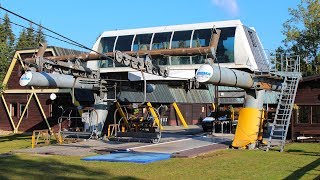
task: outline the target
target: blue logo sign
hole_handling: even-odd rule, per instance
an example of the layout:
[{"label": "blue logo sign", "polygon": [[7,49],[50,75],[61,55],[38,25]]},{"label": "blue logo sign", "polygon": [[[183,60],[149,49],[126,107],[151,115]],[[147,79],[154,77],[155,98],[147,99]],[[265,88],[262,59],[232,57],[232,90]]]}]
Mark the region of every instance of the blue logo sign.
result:
[{"label": "blue logo sign", "polygon": [[207,76],[205,75],[209,76],[212,74],[209,72],[197,72],[197,75],[203,76]]},{"label": "blue logo sign", "polygon": [[23,80],[21,81],[26,80],[27,80],[27,81],[31,79],[32,78],[29,78],[25,76],[23,77],[21,77],[20,80]]}]

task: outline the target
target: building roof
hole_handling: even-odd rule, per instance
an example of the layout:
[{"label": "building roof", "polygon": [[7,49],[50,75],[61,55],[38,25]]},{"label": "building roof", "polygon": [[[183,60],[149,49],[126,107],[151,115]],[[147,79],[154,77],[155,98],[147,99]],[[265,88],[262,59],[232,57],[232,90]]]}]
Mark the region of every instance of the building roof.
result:
[{"label": "building roof", "polygon": [[[192,89],[188,91],[184,89],[180,88],[172,88],[165,84],[155,84],[155,91],[151,93],[147,93],[146,101],[156,103],[171,103],[175,102],[180,103],[214,103],[214,85],[208,85],[208,90],[204,89]],[[244,104],[244,90],[240,91],[242,89],[236,88],[223,86],[219,86],[219,92],[233,92],[243,94],[238,96],[230,97],[221,97],[219,100],[221,104]],[[120,101],[125,102],[143,102],[143,92],[138,92],[122,91],[118,97]],[[266,91],[264,98],[264,104],[277,104],[279,92],[270,91]]]},{"label": "building roof", "polygon": [[317,74],[315,75],[303,77],[301,82],[317,81],[319,81],[320,79],[320,74]]},{"label": "building roof", "polygon": [[101,37],[115,36],[122,35],[129,35],[140,34],[149,33],[164,32],[179,31],[186,30],[199,29],[210,28],[217,27],[215,28],[234,27],[239,25],[243,25],[240,20],[229,20],[227,21],[208,22],[202,23],[188,24],[178,25],[162,26],[145,28],[129,29],[122,30],[118,30],[106,31],[102,33]]},{"label": "building roof", "polygon": [[[55,46],[48,46],[47,49],[48,50],[52,49],[54,53],[54,56],[58,56],[71,55],[76,55],[85,53],[87,52],[72,49],[66,48]],[[25,48],[23,49],[18,49],[17,52],[21,53],[25,53],[23,52],[26,51],[34,50],[36,53],[38,49],[36,48]]]}]

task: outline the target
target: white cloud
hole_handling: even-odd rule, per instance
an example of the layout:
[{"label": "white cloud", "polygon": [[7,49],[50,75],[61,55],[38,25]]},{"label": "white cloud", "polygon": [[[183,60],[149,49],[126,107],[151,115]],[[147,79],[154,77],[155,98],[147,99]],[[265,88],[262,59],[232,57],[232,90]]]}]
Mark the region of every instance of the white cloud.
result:
[{"label": "white cloud", "polygon": [[212,0],[213,4],[218,7],[224,10],[225,11],[227,11],[230,15],[235,16],[237,16],[239,12],[239,8],[237,2],[237,0]]}]

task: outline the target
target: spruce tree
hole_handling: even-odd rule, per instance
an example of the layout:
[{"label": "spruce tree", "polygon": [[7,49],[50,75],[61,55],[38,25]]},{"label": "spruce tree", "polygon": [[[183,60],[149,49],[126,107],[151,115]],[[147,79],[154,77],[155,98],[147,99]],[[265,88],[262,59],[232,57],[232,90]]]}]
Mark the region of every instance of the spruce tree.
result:
[{"label": "spruce tree", "polygon": [[28,43],[28,46],[24,48],[36,48],[37,46],[37,44],[35,40],[35,33],[32,23],[30,23],[30,24],[26,31],[26,39]]},{"label": "spruce tree", "polygon": [[13,33],[10,21],[8,14],[5,14],[4,19],[3,25],[4,31],[6,37],[5,39],[6,43],[9,47],[11,50],[12,51],[14,50],[14,46],[15,36]]},{"label": "spruce tree", "polygon": [[44,35],[43,30],[41,26],[39,26],[36,33],[35,32],[35,37],[34,38],[36,43],[46,42],[45,36]]},{"label": "spruce tree", "polygon": [[4,18],[4,20],[0,22],[0,89],[3,88],[2,85],[2,81],[5,75],[9,62],[12,58],[15,50],[14,47],[15,37],[12,31],[10,20],[8,14],[5,14],[3,20]]},{"label": "spruce tree", "polygon": [[16,44],[16,50],[19,50],[29,47],[30,45],[27,38],[27,33],[25,29],[24,29],[22,30],[21,31],[19,37]]}]

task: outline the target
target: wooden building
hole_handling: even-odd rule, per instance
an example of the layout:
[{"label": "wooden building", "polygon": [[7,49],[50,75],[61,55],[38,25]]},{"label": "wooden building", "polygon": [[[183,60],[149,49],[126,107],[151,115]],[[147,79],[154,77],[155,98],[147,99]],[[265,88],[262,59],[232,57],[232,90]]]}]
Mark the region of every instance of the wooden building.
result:
[{"label": "wooden building", "polygon": [[314,137],[316,136],[320,137],[320,75],[315,75],[313,76],[304,77],[300,83],[298,89],[295,101],[295,109],[293,112],[291,127],[292,130],[291,137],[294,141],[298,136],[310,136]]},{"label": "wooden building", "polygon": [[[29,49],[27,50],[20,50],[15,53],[8,70],[3,81],[5,88],[0,94],[1,98],[0,107],[0,130],[17,132],[22,131],[31,131],[37,129],[52,129],[50,128],[58,129],[57,120],[61,113],[61,109],[58,107],[64,107],[71,106],[71,89],[42,89],[35,87],[21,87],[19,84],[19,80],[24,71],[24,64],[22,60],[28,57],[33,57],[38,51],[34,49]],[[79,51],[56,47],[48,47],[43,57],[50,56],[56,56],[74,54],[79,54]],[[54,92],[57,96],[56,100],[51,101],[49,97]]]}]

